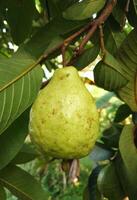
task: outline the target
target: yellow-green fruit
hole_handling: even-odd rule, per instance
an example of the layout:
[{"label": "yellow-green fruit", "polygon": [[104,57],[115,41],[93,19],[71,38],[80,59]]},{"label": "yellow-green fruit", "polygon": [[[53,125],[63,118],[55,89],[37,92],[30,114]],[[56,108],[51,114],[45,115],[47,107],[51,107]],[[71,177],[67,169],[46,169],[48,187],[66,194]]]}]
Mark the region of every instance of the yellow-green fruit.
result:
[{"label": "yellow-green fruit", "polygon": [[45,88],[40,91],[37,98],[32,107],[30,115],[30,133],[31,137],[34,142],[45,155],[50,156],[56,158],[62,158],[67,159],[80,158],[86,156],[90,152],[94,145],[99,133],[99,128],[98,115],[94,100],[90,93],[89,93],[81,79],[78,74],[77,70],[73,67],[68,67],[56,70],[49,84]]}]

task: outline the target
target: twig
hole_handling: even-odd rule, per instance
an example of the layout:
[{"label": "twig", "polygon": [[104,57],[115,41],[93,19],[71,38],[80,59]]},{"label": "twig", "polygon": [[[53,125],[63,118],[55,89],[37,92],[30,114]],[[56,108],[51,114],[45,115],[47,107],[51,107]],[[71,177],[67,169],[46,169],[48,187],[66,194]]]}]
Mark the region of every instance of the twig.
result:
[{"label": "twig", "polygon": [[122,18],[121,23],[120,25],[123,30],[124,25],[125,27],[126,19],[126,14],[129,12],[129,8],[130,0],[127,0],[124,11],[125,11]]},{"label": "twig", "polygon": [[61,49],[62,53],[62,58],[63,62],[62,60],[63,66],[67,65],[67,61],[65,59],[65,52],[70,43],[78,36],[90,28],[92,24],[92,22],[89,23],[85,26],[80,29],[80,30],[76,32],[72,35],[70,36],[66,39],[64,41]]},{"label": "twig", "polygon": [[[90,29],[86,36],[83,39],[76,54],[77,55],[73,55],[76,56],[80,55],[83,51],[83,49],[86,44],[92,36],[98,27],[103,24],[112,12],[113,9],[117,2],[117,0],[112,0],[110,1],[109,1],[104,9],[98,18],[88,24],[84,27],[83,27],[78,31],[73,34],[66,39],[65,39],[63,43],[53,49],[44,55],[42,56],[42,60],[43,59],[47,58],[48,55],[54,51],[60,48],[63,48],[63,55],[64,57],[64,53],[67,47],[70,43],[72,41],[78,36],[82,33],[89,29]],[[63,62],[65,62],[64,60]]]},{"label": "twig", "polygon": [[106,52],[105,46],[104,43],[104,37],[102,25],[99,25],[99,31],[100,35],[99,33],[100,37],[100,46],[102,55],[101,55],[103,58]]},{"label": "twig", "polygon": [[83,49],[86,44],[92,36],[98,27],[103,24],[112,12],[113,9],[117,2],[117,0],[113,0],[109,1],[104,9],[98,18],[96,19],[95,20],[92,24],[92,26],[88,33],[81,43],[79,47],[78,55],[79,53],[80,55],[83,51]]}]

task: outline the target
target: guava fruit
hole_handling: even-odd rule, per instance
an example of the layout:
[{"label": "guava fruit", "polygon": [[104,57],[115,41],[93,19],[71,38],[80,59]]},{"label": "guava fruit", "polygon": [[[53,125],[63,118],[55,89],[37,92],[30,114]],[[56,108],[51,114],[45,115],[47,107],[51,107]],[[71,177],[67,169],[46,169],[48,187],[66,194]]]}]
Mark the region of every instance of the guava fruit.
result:
[{"label": "guava fruit", "polygon": [[56,158],[71,159],[80,158],[86,156],[90,152],[94,145],[98,137],[99,133],[99,124],[98,113],[96,108],[94,99],[93,98],[86,88],[77,71],[74,67],[66,67],[61,69],[57,69],[48,85],[43,89],[39,93],[31,109],[30,116],[30,125],[29,123],[30,136],[32,140],[37,146],[42,153],[46,156],[50,156]]}]

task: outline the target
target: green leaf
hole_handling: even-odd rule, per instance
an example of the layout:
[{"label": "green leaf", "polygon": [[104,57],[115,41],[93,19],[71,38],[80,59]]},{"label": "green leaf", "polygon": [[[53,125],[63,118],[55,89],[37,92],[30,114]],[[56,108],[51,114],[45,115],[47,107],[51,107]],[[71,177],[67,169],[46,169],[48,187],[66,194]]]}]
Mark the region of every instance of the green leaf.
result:
[{"label": "green leaf", "polygon": [[11,191],[14,195],[23,200],[48,200],[48,194],[44,191],[39,183],[29,174],[20,168],[16,166],[9,166],[0,171],[0,180],[1,184]]},{"label": "green leaf", "polygon": [[120,200],[124,199],[125,195],[119,181],[116,171],[115,166],[113,162],[111,162],[111,163],[104,167],[99,174],[98,179],[97,181],[99,190],[103,195],[105,197],[112,200]]},{"label": "green leaf", "polygon": [[127,190],[129,197],[130,198],[134,200],[137,195],[137,186],[136,182],[137,178],[137,155],[137,149],[134,142],[134,133],[135,135],[137,131],[135,126],[132,124],[128,124],[130,125],[125,125],[122,132],[119,143],[119,147],[122,159],[125,167],[125,171],[127,176],[128,182],[128,188]]},{"label": "green leaf", "polygon": [[38,152],[35,152],[37,151],[33,148],[32,147],[30,144],[24,144],[20,151],[19,152],[14,158],[11,162],[13,164],[20,164],[28,162],[33,160],[39,156]]},{"label": "green leaf", "polygon": [[[124,86],[127,82],[127,81],[115,68],[117,67],[114,62],[110,60],[110,62],[108,62],[108,64],[103,63],[103,61],[98,62],[98,63],[95,67],[94,72],[94,76],[95,82],[97,86],[102,87],[107,90],[112,91],[116,90]],[[109,65],[110,63],[111,61],[111,65]]]},{"label": "green leaf", "polygon": [[86,187],[84,192],[84,196],[83,200],[100,200],[102,199],[101,196],[100,192],[98,191],[97,184],[97,180],[99,173],[101,169],[101,166],[98,166],[94,169],[93,170],[90,176],[89,177],[87,187]]},{"label": "green leaf", "polygon": [[89,64],[95,60],[99,53],[100,47],[99,49],[99,45],[94,45],[93,47],[89,48],[88,48],[83,52],[81,56],[78,57],[73,64],[78,70],[80,70],[84,68],[89,65]]},{"label": "green leaf", "polygon": [[136,27],[137,27],[137,22],[136,24],[137,20],[137,0],[131,0],[129,6],[129,11],[127,13],[127,18],[129,22],[131,25],[131,26]]},{"label": "green leaf", "polygon": [[136,14],[137,16],[137,0],[133,0],[133,2]]},{"label": "green leaf", "polygon": [[8,23],[10,27],[12,37],[14,41],[17,45],[23,42],[29,35],[31,31],[32,25],[32,21],[34,17],[34,13],[36,12],[35,6],[35,2],[32,0],[24,0],[20,1],[16,0],[12,0],[12,4],[11,1],[7,1],[6,4],[6,18]]},{"label": "green leaf", "polygon": [[119,107],[117,110],[115,117],[114,122],[120,122],[126,119],[132,112],[128,105],[127,104],[123,104],[120,106]]},{"label": "green leaf", "polygon": [[4,189],[1,185],[0,183],[0,200],[6,200],[6,193]]},{"label": "green leaf", "polygon": [[132,111],[137,111],[137,100],[136,96],[137,90],[136,84],[137,85],[136,73],[137,69],[137,39],[136,41],[137,30],[135,29],[133,30],[132,30],[122,44],[117,54],[117,59],[121,64],[123,73],[123,77],[124,75],[128,81],[127,85],[126,85],[119,90],[118,89],[118,94],[123,101],[130,107]]},{"label": "green leaf", "polygon": [[104,41],[106,50],[112,54],[113,55],[115,54],[125,38],[126,38],[126,33],[123,31],[114,31],[112,27],[112,23],[109,21],[105,23],[104,26]]},{"label": "green leaf", "polygon": [[74,4],[68,8],[63,12],[63,17],[67,19],[74,20],[82,20],[87,18],[91,18],[91,16],[95,13],[96,13],[102,9],[106,2],[105,0],[84,0],[79,2],[78,2]]},{"label": "green leaf", "polygon": [[126,7],[126,3],[128,3],[124,0],[125,1],[121,0],[120,1],[119,0],[113,10],[112,14],[117,22],[118,22],[120,26],[123,26],[123,22],[125,22],[125,9],[124,8]]},{"label": "green leaf", "polygon": [[43,71],[40,66],[36,66],[36,61],[29,55],[25,52],[21,51],[18,51],[14,56],[9,59],[5,58],[0,60],[0,111],[1,109],[0,118],[0,135],[21,113],[23,112],[32,104],[40,88],[42,82],[43,72]]},{"label": "green leaf", "polygon": [[77,2],[79,1],[77,0],[67,0],[63,1],[61,0],[48,0],[48,2],[49,12],[50,16],[55,17],[61,15],[62,15],[62,11],[63,11],[68,7]]},{"label": "green leaf", "polygon": [[1,169],[7,165],[15,156],[19,151],[23,145],[25,139],[28,133],[28,129],[29,115],[29,111],[27,110],[17,119],[13,122],[5,132],[1,135],[0,136],[0,169]]},{"label": "green leaf", "polygon": [[111,149],[114,148],[118,148],[119,140],[121,132],[123,128],[123,127],[122,125],[113,123],[111,127],[104,130],[102,135],[101,137],[101,141],[105,142],[104,143],[104,146],[107,148]]},{"label": "green leaf", "polygon": [[[83,21],[76,21],[66,20],[60,17],[58,18],[56,18],[51,21],[45,26],[38,31],[27,43],[23,45],[24,50],[34,57],[38,59],[45,51],[46,54],[47,48],[53,40],[56,40],[56,38],[64,39],[69,36],[68,35],[77,30],[81,27],[85,25],[88,21],[87,20]],[[54,48],[59,44],[55,44]]]}]

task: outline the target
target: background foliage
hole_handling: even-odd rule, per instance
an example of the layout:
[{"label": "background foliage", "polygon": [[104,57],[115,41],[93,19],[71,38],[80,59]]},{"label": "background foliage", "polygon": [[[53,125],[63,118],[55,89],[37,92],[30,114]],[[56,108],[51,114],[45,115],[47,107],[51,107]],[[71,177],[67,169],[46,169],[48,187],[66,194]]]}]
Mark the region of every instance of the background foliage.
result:
[{"label": "background foliage", "polygon": [[[136,134],[137,112],[137,90],[136,86],[137,50],[137,0],[81,0],[68,0],[64,1],[58,0],[19,0],[7,1],[1,0],[0,3],[0,111],[0,199],[2,200],[15,198],[29,200],[64,199],[69,199],[71,194],[74,199],[99,200],[104,198],[121,200],[128,196],[132,200],[136,199],[137,193],[136,182],[137,178],[136,165],[137,167],[136,153],[137,139]],[[74,185],[69,185],[65,190],[65,174],[60,168],[60,161],[55,161],[49,165],[48,169],[43,167],[44,163],[30,141],[28,128],[30,108],[36,97],[39,90],[47,84],[55,69],[72,63],[78,70],[84,72],[90,65],[92,70],[88,73],[88,78],[82,78],[88,86],[96,100],[96,104],[100,115],[100,129],[101,135],[89,157],[81,160],[81,176],[79,181]],[[96,86],[103,88],[108,91],[98,92]],[[39,173],[45,169],[45,174],[41,177]],[[94,73],[94,81],[91,75]],[[11,197],[11,193],[16,197]]]}]

